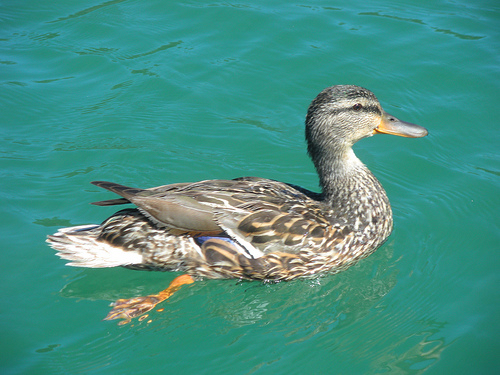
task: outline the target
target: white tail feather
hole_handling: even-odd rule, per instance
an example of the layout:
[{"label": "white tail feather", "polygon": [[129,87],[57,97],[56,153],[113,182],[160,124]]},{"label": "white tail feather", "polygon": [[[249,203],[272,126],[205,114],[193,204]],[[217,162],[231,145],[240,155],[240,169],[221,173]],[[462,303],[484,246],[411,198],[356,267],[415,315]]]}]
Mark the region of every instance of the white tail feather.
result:
[{"label": "white tail feather", "polygon": [[94,229],[100,227],[97,225],[85,225],[72,227],[63,228],[53,235],[48,237],[47,241],[51,247],[58,251],[56,255],[66,260],[70,261],[67,265],[72,266],[94,268],[114,267],[138,264],[142,263],[143,259],[142,255],[133,251],[127,251],[98,240]]}]

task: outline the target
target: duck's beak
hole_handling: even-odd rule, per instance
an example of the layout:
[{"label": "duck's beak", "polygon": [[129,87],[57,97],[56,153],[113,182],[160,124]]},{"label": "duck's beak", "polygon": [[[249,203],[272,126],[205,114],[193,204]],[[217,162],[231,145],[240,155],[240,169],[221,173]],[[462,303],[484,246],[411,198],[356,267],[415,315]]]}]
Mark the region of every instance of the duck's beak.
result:
[{"label": "duck's beak", "polygon": [[418,125],[407,122],[402,121],[384,111],[382,115],[381,121],[377,128],[374,129],[374,134],[381,133],[396,135],[406,137],[417,138],[426,136],[428,133],[427,129]]}]

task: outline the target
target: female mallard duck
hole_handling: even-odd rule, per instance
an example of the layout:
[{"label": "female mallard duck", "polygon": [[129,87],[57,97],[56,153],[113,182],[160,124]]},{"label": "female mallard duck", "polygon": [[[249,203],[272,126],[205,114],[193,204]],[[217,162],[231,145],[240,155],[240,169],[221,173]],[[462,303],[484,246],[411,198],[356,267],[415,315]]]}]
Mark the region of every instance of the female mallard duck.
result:
[{"label": "female mallard duck", "polygon": [[[300,277],[308,277],[325,272],[335,273],[346,269],[360,259],[369,255],[387,239],[392,229],[392,213],[386,193],[377,179],[355,155],[352,149],[353,144],[378,132],[410,137],[424,137],[428,130],[419,126],[401,121],[385,112],[373,93],[361,87],[349,85],[339,85],[324,89],[312,102],[307,112],[305,132],[309,154],[319,174],[321,193],[315,193],[297,186],[263,178],[245,177],[232,180],[210,180],[193,183],[179,183],[147,189],[132,188],[113,183],[97,181],[93,184],[119,194],[122,198],[93,203],[101,206],[131,203],[138,207],[119,211],[99,225],[80,226],[61,229],[47,240],[61,258],[71,261],[68,265],[94,268],[120,266],[135,269],[170,271],[181,271],[195,277],[270,280],[289,280]],[[107,319],[137,316],[168,296],[182,284],[192,282],[191,276],[184,276],[158,295],[119,301]]]}]

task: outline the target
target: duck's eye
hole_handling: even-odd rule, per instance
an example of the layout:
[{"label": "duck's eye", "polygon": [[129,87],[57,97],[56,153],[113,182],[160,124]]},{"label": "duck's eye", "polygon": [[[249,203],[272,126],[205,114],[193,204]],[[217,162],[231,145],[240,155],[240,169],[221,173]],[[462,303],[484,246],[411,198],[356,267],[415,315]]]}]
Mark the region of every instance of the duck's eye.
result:
[{"label": "duck's eye", "polygon": [[358,111],[362,109],[363,107],[363,105],[359,103],[355,103],[357,104],[354,104],[352,108],[354,109],[352,110]]}]

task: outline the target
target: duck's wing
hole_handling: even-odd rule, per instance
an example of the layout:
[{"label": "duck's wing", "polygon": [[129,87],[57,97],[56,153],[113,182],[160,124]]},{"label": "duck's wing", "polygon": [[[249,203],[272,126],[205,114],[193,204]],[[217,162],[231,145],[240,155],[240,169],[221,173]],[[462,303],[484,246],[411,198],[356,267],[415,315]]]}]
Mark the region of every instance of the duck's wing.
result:
[{"label": "duck's wing", "polygon": [[309,199],[292,201],[287,199],[246,199],[244,203],[230,210],[217,210],[215,215],[217,222],[221,228],[245,248],[255,247],[265,254],[277,251],[293,254],[297,254],[301,249],[312,248],[321,249],[332,231],[332,226],[322,211],[322,207]]},{"label": "duck's wing", "polygon": [[271,180],[256,178],[243,178],[234,180],[211,180],[188,184],[177,184],[148,189],[138,189],[108,182],[98,181],[92,183],[114,192],[133,204],[157,226],[189,232],[203,233],[223,231],[249,253],[256,257],[272,252],[283,252],[295,254],[302,248],[321,248],[327,239],[337,232],[340,237],[341,232],[332,227],[330,220],[326,217],[327,207],[302,192],[287,184]]},{"label": "duck's wing", "polygon": [[[143,189],[133,188],[114,183],[102,181],[94,181],[92,184],[111,191],[123,197],[124,203],[134,203],[140,211],[155,224],[159,227],[165,227],[171,229],[177,229],[186,231],[203,232],[221,231],[213,217],[213,207],[205,202],[196,200],[196,196],[201,196],[199,192],[193,191],[189,194],[179,192],[183,186],[188,184],[179,184],[171,186],[168,185],[150,189]],[[108,201],[101,201],[93,204],[104,205],[109,205]],[[121,204],[121,199],[116,200],[111,200],[111,204]]]}]

